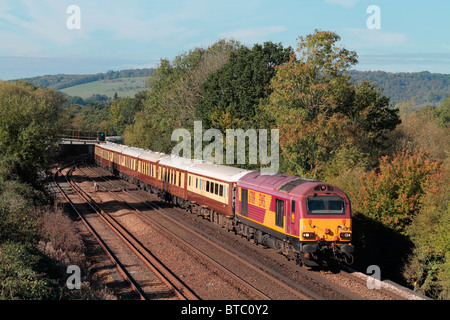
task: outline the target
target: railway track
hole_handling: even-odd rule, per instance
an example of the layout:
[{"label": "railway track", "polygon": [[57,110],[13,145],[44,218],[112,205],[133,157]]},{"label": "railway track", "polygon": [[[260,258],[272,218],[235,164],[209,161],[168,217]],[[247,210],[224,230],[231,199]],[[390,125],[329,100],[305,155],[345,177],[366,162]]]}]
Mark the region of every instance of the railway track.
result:
[{"label": "railway track", "polygon": [[[221,256],[229,257],[229,260],[237,260],[241,265],[241,269],[245,266],[250,270],[261,278],[271,278],[272,283],[271,287],[281,286],[290,294],[280,295],[272,295],[272,298],[279,299],[352,299],[361,299],[361,297],[342,287],[335,285],[323,278],[301,268],[297,268],[296,272],[301,274],[301,277],[307,278],[314,283],[313,287],[321,286],[326,287],[328,291],[334,291],[332,295],[324,295],[320,294],[315,291],[300,285],[298,281],[294,281],[284,275],[273,270],[254,260],[248,260],[232,248],[224,248],[222,243],[219,244],[209,237],[198,230],[193,231],[191,227],[187,227],[164,209],[154,203],[136,195],[136,192],[127,191],[127,195],[135,201],[122,199],[121,197],[119,201],[126,202],[131,206],[133,210],[152,224],[158,223],[161,230],[170,234],[180,242],[187,243],[184,239],[176,234],[182,228],[186,233],[195,234],[199,238],[203,244],[219,252]],[[113,183],[109,180],[105,178],[103,173],[98,173],[97,169],[87,168],[87,170],[91,170],[96,176],[92,178],[99,184],[99,179],[105,179],[109,187],[102,187],[106,190],[114,191],[115,197],[119,200],[117,191],[127,189],[136,189],[136,187],[131,187],[126,181],[121,181],[122,185],[118,185],[117,179]],[[155,222],[154,214],[144,213],[129,202],[135,202],[149,206],[154,211],[158,212],[168,220],[169,220],[171,225],[177,225],[179,229],[175,232],[171,231],[159,222]],[[203,253],[206,249],[199,250],[193,245],[186,244],[192,251],[208,260],[223,271],[226,267],[222,262],[212,261],[217,258],[207,257]],[[258,297],[264,299],[271,298],[268,294],[262,293],[258,293]],[[242,279],[237,279],[240,283],[250,288],[248,281]],[[236,279],[241,276],[235,274],[232,278]]]},{"label": "railway track", "polygon": [[[85,226],[100,245],[113,264],[122,276],[128,283],[141,300],[147,300],[149,295],[145,293],[141,286],[134,278],[131,274],[137,271],[129,271],[125,265],[111,247],[104,239],[105,234],[100,235],[98,231],[98,227],[93,227],[92,223],[86,217],[87,214],[96,214],[116,237],[120,239],[140,260],[143,264],[167,286],[179,299],[186,300],[198,300],[198,296],[193,292],[145,248],[121,225],[112,216],[102,209],[75,183],[71,179],[72,174],[76,167],[75,163],[67,165],[68,170],[66,174],[61,173],[67,168],[58,169],[54,176],[54,184],[82,221]],[[74,202],[74,197],[81,199],[90,210],[81,210]],[[65,182],[58,182],[58,174],[65,178]]]}]

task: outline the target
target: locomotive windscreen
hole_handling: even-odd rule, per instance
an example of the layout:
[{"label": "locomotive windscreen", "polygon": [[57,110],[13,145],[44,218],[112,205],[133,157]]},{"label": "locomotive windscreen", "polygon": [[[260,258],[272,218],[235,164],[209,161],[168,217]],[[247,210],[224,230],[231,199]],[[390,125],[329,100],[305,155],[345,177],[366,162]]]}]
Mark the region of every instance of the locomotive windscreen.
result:
[{"label": "locomotive windscreen", "polygon": [[338,196],[311,196],[307,198],[307,204],[308,214],[327,215],[337,215],[344,214],[344,202],[342,198]]}]

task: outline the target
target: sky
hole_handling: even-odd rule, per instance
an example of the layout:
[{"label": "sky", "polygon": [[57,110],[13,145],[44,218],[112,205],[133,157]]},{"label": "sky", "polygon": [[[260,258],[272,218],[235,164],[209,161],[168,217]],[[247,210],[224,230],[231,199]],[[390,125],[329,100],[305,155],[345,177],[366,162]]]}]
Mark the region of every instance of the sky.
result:
[{"label": "sky", "polygon": [[188,0],[183,1],[167,0],[0,0],[0,79],[7,80],[50,74],[85,74],[127,69],[156,67],[161,58],[172,59],[182,53],[197,47],[206,47],[223,38],[238,40],[248,46],[269,41],[296,48],[299,37],[313,33],[315,29],[335,32],[341,37],[340,46],[356,51],[359,62],[353,69],[360,70],[380,70],[388,72],[418,72],[425,71],[450,74],[450,1],[444,0],[411,1],[403,0]]}]

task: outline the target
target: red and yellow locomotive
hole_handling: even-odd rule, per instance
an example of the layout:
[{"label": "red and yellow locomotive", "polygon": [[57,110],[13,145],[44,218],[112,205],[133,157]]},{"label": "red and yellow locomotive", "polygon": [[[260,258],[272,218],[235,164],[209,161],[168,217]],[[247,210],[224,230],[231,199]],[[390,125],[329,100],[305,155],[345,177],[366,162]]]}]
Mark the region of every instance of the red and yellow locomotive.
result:
[{"label": "red and yellow locomotive", "polygon": [[350,242],[352,237],[351,226],[351,214],[350,201],[344,192],[333,186],[318,181],[281,174],[271,175],[262,175],[258,172],[251,172],[240,179],[237,183],[237,195],[236,213],[237,229],[241,231],[243,235],[253,238],[255,242],[271,247],[290,258],[311,266],[327,264],[331,260],[343,261],[349,264],[353,262],[353,247]]}]

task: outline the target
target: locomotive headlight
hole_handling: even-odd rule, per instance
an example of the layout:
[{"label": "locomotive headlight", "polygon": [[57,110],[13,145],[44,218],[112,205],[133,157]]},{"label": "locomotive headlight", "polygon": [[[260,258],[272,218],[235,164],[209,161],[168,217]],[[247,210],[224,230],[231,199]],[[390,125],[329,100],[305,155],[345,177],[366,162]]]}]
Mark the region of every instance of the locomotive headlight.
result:
[{"label": "locomotive headlight", "polygon": [[315,233],[313,232],[303,232],[302,235],[303,238],[308,239],[315,239]]},{"label": "locomotive headlight", "polygon": [[352,234],[348,232],[344,232],[340,233],[340,238],[349,240],[350,239],[351,239]]}]

